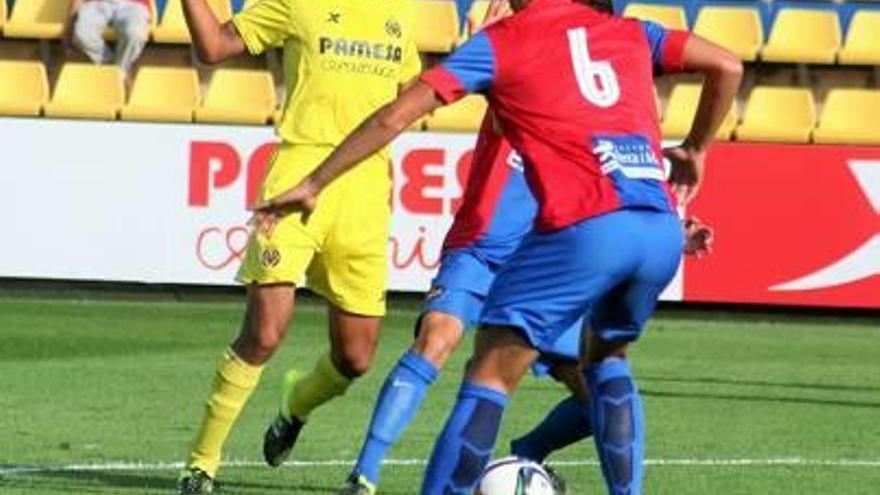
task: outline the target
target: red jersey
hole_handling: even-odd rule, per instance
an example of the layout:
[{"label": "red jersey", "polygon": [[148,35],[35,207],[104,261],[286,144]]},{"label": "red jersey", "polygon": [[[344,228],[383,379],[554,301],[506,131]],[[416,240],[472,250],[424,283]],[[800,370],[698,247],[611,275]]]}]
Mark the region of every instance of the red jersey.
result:
[{"label": "red jersey", "polygon": [[623,208],[645,208],[672,212],[675,208],[663,174],[660,125],[653,94],[654,71],[681,71],[688,32],[668,31],[657,24],[605,14],[570,0],[535,0],[519,12],[484,29],[459,48],[444,63],[423,74],[420,79],[434,88],[441,100],[450,103],[471,92],[485,92],[508,140],[523,155],[527,180],[540,206],[536,226],[542,232],[559,229],[588,218]]},{"label": "red jersey", "polygon": [[492,118],[487,114],[479,134],[462,202],[444,242],[444,251],[462,248],[470,248],[487,262],[493,264],[503,264],[518,246],[525,235],[531,230],[537,209],[536,202],[529,189],[523,176],[521,158],[502,135],[497,134],[492,124]]}]

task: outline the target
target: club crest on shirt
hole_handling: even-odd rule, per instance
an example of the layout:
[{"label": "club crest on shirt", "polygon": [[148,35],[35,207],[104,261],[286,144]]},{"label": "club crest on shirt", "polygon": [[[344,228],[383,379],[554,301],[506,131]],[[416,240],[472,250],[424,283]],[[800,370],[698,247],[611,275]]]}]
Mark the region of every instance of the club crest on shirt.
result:
[{"label": "club crest on shirt", "polygon": [[277,249],[273,248],[268,248],[262,251],[261,258],[261,264],[266,268],[273,268],[277,266],[280,262],[281,258],[281,254]]},{"label": "club crest on shirt", "polygon": [[398,39],[402,37],[402,28],[400,23],[396,20],[392,18],[387,20],[385,24],[385,29],[386,33],[390,36]]}]

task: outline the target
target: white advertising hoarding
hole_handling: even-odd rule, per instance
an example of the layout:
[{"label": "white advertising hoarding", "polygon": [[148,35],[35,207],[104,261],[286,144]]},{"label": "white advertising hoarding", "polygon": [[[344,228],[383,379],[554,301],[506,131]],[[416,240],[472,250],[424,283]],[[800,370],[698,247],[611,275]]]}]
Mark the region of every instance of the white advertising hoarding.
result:
[{"label": "white advertising hoarding", "polygon": [[[0,252],[0,277],[223,285],[231,284],[247,240],[247,206],[257,191],[275,140],[271,128],[253,127],[68,121],[35,119],[0,119],[0,142],[2,146],[0,211],[5,233]],[[407,133],[394,143],[394,216],[389,241],[390,289],[405,291],[425,291],[438,264],[440,247],[462,193],[463,175],[468,170],[475,136],[465,134]],[[667,292],[667,298],[680,299],[680,277]]]}]

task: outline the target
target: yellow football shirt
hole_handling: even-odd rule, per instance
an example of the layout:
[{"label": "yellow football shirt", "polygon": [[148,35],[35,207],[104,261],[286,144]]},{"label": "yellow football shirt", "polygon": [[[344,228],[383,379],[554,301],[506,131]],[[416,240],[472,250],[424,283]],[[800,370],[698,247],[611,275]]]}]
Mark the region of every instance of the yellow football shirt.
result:
[{"label": "yellow football shirt", "polygon": [[396,97],[399,85],[417,76],[422,67],[412,35],[412,0],[343,0],[327,1],[305,0],[261,0],[234,17],[233,22],[251,54],[257,55],[272,47],[283,45],[285,82],[288,95],[277,131],[282,140],[293,144],[336,145],[370,114]]}]

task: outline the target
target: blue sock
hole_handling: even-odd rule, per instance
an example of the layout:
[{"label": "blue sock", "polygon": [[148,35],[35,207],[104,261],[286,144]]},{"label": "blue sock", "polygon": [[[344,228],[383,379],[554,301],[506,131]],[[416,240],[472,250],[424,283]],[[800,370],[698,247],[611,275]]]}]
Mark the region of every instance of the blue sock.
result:
[{"label": "blue sock", "polygon": [[525,458],[542,464],[548,455],[554,452],[588,437],[592,434],[591,406],[578,400],[573,396],[569,396],[554,407],[548,415],[529,433],[511,442],[511,453],[516,456]]},{"label": "blue sock", "polygon": [[388,450],[399,438],[417,412],[429,388],[437,379],[438,369],[430,362],[410,349],[402,356],[393,370],[389,373],[381,390],[369,427],[368,434],[354,469],[354,476],[361,475],[374,484],[378,484],[381,466]]},{"label": "blue sock", "polygon": [[640,397],[626,360],[618,358],[608,358],[590,367],[585,373],[592,397],[593,422],[595,434],[594,439],[610,495],[641,495],[644,448],[644,421]]},{"label": "blue sock", "polygon": [[421,491],[421,495],[470,495],[490,458],[495,443],[503,412],[508,400],[507,396],[500,392],[465,381],[461,386],[456,404],[441,434],[436,441],[432,455],[427,467]]}]

